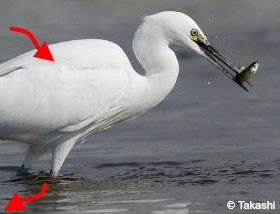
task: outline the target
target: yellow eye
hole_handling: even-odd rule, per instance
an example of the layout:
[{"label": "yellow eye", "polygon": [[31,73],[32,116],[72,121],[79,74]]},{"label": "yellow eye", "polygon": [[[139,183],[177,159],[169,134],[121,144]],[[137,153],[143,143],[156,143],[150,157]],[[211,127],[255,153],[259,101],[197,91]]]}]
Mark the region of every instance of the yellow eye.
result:
[{"label": "yellow eye", "polygon": [[198,34],[198,30],[197,29],[193,29],[190,31],[190,35],[193,36],[197,36]]}]

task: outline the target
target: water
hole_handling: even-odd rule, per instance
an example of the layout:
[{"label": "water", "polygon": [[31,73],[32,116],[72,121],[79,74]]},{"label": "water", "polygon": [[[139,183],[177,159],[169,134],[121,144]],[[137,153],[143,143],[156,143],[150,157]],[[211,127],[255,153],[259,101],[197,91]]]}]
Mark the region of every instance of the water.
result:
[{"label": "water", "polygon": [[49,43],[82,38],[104,38],[115,42],[122,46],[134,65],[135,69],[142,72],[132,53],[131,44],[133,34],[140,22],[141,17],[164,10],[175,10],[187,13],[196,20],[212,44],[236,65],[240,61],[246,65],[255,60],[260,61],[260,68],[251,81],[254,86],[248,93],[239,88],[213,66],[190,51],[175,47],[180,64],[180,73],[178,81],[173,91],[160,105],[137,119],[129,121],[87,138],[85,143],[73,149],[62,168],[59,178],[51,182],[47,175],[50,165],[51,155],[44,156],[25,177],[17,177],[15,174],[24,156],[25,146],[9,142],[1,142],[0,159],[0,213],[14,192],[18,192],[22,197],[38,193],[43,182],[47,181],[49,185],[46,195],[36,202],[26,203],[27,213],[150,213],[155,214],[172,213],[177,214],[184,213],[263,213],[263,210],[228,210],[226,205],[229,200],[236,202],[240,200],[258,202],[275,201],[277,210],[270,210],[265,213],[279,213],[280,206],[279,175],[280,162],[279,149],[279,42],[280,23],[279,16],[279,1],[247,1],[225,3],[221,1],[150,1],[133,2],[125,1],[71,1],[67,2],[49,1],[39,2],[27,1],[2,1],[0,7],[0,60],[5,61],[33,48],[30,41],[23,36],[9,32],[9,27],[13,25],[27,28],[33,32],[41,44],[44,40]]}]

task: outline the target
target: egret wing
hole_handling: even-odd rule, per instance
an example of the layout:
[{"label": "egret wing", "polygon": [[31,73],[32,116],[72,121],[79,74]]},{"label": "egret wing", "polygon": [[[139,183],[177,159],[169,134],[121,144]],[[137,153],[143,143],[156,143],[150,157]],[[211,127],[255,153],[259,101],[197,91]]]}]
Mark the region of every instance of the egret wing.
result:
[{"label": "egret wing", "polygon": [[0,64],[0,77],[6,75],[15,71],[22,67],[31,66],[51,66],[55,64],[63,64],[69,66],[69,68],[77,68],[81,69],[85,68],[98,69],[113,69],[128,70],[132,69],[130,62],[123,50],[116,44],[109,41],[96,39],[87,39],[83,40],[75,40],[52,44],[48,46],[55,60],[55,62],[34,58],[33,56],[37,50],[32,50],[16,57],[4,63]]},{"label": "egret wing", "polygon": [[0,136],[18,133],[46,134],[56,130],[73,131],[80,129],[99,118],[118,103],[124,94],[128,82],[128,78],[125,71],[117,69],[78,69],[70,68],[65,65],[60,65],[54,64],[52,65],[47,65],[27,67],[20,68],[6,75],[0,77]]}]

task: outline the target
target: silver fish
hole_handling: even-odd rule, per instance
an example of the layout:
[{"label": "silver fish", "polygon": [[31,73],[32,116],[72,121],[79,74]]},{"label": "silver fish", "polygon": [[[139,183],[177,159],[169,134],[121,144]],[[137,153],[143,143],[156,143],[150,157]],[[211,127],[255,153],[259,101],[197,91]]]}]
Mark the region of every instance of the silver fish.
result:
[{"label": "silver fish", "polygon": [[238,68],[240,71],[241,72],[237,74],[236,77],[237,80],[242,83],[245,82],[246,82],[251,86],[252,86],[249,82],[248,80],[255,74],[259,66],[259,62],[257,61],[256,61],[252,63],[247,67],[246,68],[240,64],[239,64]]}]

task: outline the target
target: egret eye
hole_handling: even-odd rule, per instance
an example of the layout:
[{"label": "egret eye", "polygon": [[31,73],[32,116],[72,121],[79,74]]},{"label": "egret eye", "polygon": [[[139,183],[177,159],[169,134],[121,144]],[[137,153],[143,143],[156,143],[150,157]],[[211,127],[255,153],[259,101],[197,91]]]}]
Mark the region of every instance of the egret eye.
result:
[{"label": "egret eye", "polygon": [[197,36],[198,34],[198,30],[197,29],[193,29],[190,31],[190,35],[193,36]]}]

